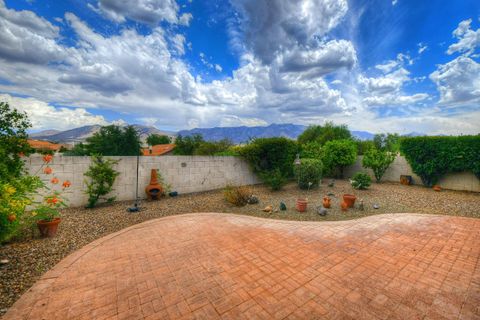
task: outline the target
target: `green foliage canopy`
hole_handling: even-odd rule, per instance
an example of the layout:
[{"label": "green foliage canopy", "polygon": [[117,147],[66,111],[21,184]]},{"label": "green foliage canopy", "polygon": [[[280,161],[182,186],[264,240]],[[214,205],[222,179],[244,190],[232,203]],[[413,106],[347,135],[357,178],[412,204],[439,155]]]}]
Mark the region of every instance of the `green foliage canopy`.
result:
[{"label": "green foliage canopy", "polygon": [[329,141],[336,140],[352,139],[351,133],[346,125],[336,125],[332,122],[326,122],[323,126],[319,125],[314,125],[310,126],[298,137],[297,141],[302,145],[313,141],[318,142],[322,146]]},{"label": "green foliage canopy", "polygon": [[[112,167],[120,161],[111,159],[104,159],[103,156],[92,156],[92,163],[87,171],[84,175],[87,177],[86,182],[87,189],[85,193],[88,195],[88,201],[87,208],[93,208],[99,200],[113,191],[113,185],[119,173]],[[111,197],[106,199],[108,202],[112,202],[116,198]]]},{"label": "green foliage canopy", "polygon": [[414,137],[401,139],[400,146],[400,150],[409,163],[414,173],[420,176],[424,185],[429,186],[436,184],[441,177],[447,173],[453,172],[472,171],[480,180],[480,135],[475,136],[462,136],[440,137]]},{"label": "green foliage canopy", "polygon": [[321,159],[314,159],[302,158],[299,165],[294,165],[294,172],[300,188],[303,189],[315,188],[319,186],[322,177],[322,173],[323,165]]},{"label": "green foliage canopy", "polygon": [[365,152],[362,162],[363,167],[372,169],[374,173],[377,182],[380,182],[383,175],[390,165],[395,159],[396,154],[392,152],[384,150],[380,150],[376,148],[371,148]]},{"label": "green foliage canopy", "polygon": [[164,144],[169,144],[171,143],[171,139],[169,136],[156,134],[150,134],[147,138],[146,140],[147,144],[151,146],[155,145]]},{"label": "green foliage canopy", "polygon": [[91,137],[87,138],[85,144],[81,143],[77,145],[69,152],[64,153],[67,155],[83,156],[92,155],[115,156],[135,156],[140,154],[141,148],[141,143],[139,135],[136,129],[132,126],[122,127],[113,125],[103,127]]},{"label": "green foliage canopy", "polygon": [[282,137],[276,137],[272,138],[260,138],[254,139],[247,145],[240,149],[239,153],[251,166],[255,173],[258,173],[260,177],[265,183],[270,185],[273,189],[283,185],[287,178],[293,177],[293,169],[292,165],[298,151],[297,144],[292,140]]},{"label": "green foliage canopy", "polygon": [[328,141],[325,145],[323,149],[324,154],[323,159],[324,164],[330,172],[336,171],[342,179],[343,177],[343,171],[345,167],[354,163],[355,163],[357,155],[357,146],[353,140],[338,140]]}]

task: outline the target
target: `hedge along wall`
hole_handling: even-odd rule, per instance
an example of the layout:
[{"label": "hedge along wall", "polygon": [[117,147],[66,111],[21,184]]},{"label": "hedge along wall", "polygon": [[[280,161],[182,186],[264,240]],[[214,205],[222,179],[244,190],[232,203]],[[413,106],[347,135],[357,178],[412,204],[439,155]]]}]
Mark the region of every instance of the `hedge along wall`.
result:
[{"label": "hedge along wall", "polygon": [[[472,172],[466,171],[465,172],[449,173],[443,176],[438,182],[441,187],[445,189],[480,192],[480,181]],[[413,172],[405,157],[398,155],[387,170],[382,178],[382,181],[395,182],[400,182],[400,175],[411,175],[413,179],[413,184],[418,185],[423,185],[421,178]],[[362,168],[362,162],[363,156],[359,156],[354,164],[346,168],[344,174],[345,178],[350,178],[357,172],[367,172],[374,180],[374,175],[371,169]]]},{"label": "hedge along wall", "polygon": [[[222,188],[228,184],[235,185],[249,185],[259,183],[256,177],[251,171],[247,163],[239,157],[219,156],[175,156],[147,157],[140,157],[139,174],[139,198],[145,198],[145,188],[150,182],[151,169],[159,169],[166,183],[170,184],[173,190],[183,193],[188,193],[212,190]],[[54,174],[60,181],[70,180],[73,185],[65,193],[71,207],[87,205],[87,197],[84,192],[86,188],[84,182],[85,178],[83,174],[88,170],[91,162],[90,157],[55,156],[50,166],[53,170]],[[135,200],[136,168],[136,157],[125,157],[107,157],[121,161],[114,167],[120,173],[114,185],[115,191],[112,195],[116,196],[116,200]],[[32,174],[36,173],[43,162],[41,156],[34,155],[26,159],[26,166]],[[40,177],[47,182],[52,176],[41,173]]]},{"label": "hedge along wall", "polygon": [[480,180],[480,135],[475,136],[437,137],[415,137],[402,139],[400,149],[415,173],[421,178],[424,185],[429,186],[436,184],[444,176],[449,173],[462,172],[473,172]]}]

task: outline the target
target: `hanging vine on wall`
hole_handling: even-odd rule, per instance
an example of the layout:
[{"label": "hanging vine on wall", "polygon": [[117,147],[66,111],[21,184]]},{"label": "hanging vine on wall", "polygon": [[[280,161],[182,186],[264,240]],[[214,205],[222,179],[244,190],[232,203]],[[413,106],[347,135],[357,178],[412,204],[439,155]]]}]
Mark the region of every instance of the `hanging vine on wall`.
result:
[{"label": "hanging vine on wall", "polygon": [[480,180],[480,135],[475,136],[435,137],[415,137],[402,139],[400,149],[410,165],[413,171],[421,178],[424,185],[429,186],[436,184],[441,177],[448,173],[455,172],[472,171]]}]

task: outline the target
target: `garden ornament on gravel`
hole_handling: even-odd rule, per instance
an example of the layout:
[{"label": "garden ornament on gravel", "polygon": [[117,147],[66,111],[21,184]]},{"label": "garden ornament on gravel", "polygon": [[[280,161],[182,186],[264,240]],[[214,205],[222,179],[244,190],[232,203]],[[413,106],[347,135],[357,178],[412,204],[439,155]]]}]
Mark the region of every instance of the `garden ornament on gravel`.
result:
[{"label": "garden ornament on gravel", "polygon": [[358,208],[360,209],[358,210],[364,211],[364,204],[363,199],[360,199]]},{"label": "garden ornament on gravel", "polygon": [[255,195],[252,195],[248,198],[247,203],[250,204],[258,204],[259,202],[258,196],[257,198]]},{"label": "garden ornament on gravel", "polygon": [[287,207],[285,203],[284,202],[280,202],[280,203],[279,207],[281,211],[286,211],[287,209]]},{"label": "garden ornament on gravel", "polygon": [[273,206],[271,205],[269,205],[262,210],[264,212],[271,213],[273,210]]},{"label": "garden ornament on gravel", "polygon": [[377,204],[373,204],[373,208],[375,209],[379,209],[381,207]]},{"label": "garden ornament on gravel", "polygon": [[327,210],[327,209],[322,206],[318,206],[317,209],[317,213],[321,216],[326,216],[328,211]]}]

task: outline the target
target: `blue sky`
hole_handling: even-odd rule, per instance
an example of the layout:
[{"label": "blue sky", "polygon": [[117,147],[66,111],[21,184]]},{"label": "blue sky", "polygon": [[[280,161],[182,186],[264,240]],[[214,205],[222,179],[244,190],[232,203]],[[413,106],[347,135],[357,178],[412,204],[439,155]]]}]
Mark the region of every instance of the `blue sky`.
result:
[{"label": "blue sky", "polygon": [[320,124],[327,120],[347,124],[353,130],[407,133],[413,131],[434,134],[475,134],[480,132],[480,5],[479,1],[349,0],[143,0],[122,2],[115,0],[64,1],[34,0],[0,0],[0,98],[30,114],[36,131],[53,128],[62,130],[89,124],[141,123],[167,130],[214,126],[263,125],[278,123]]}]

